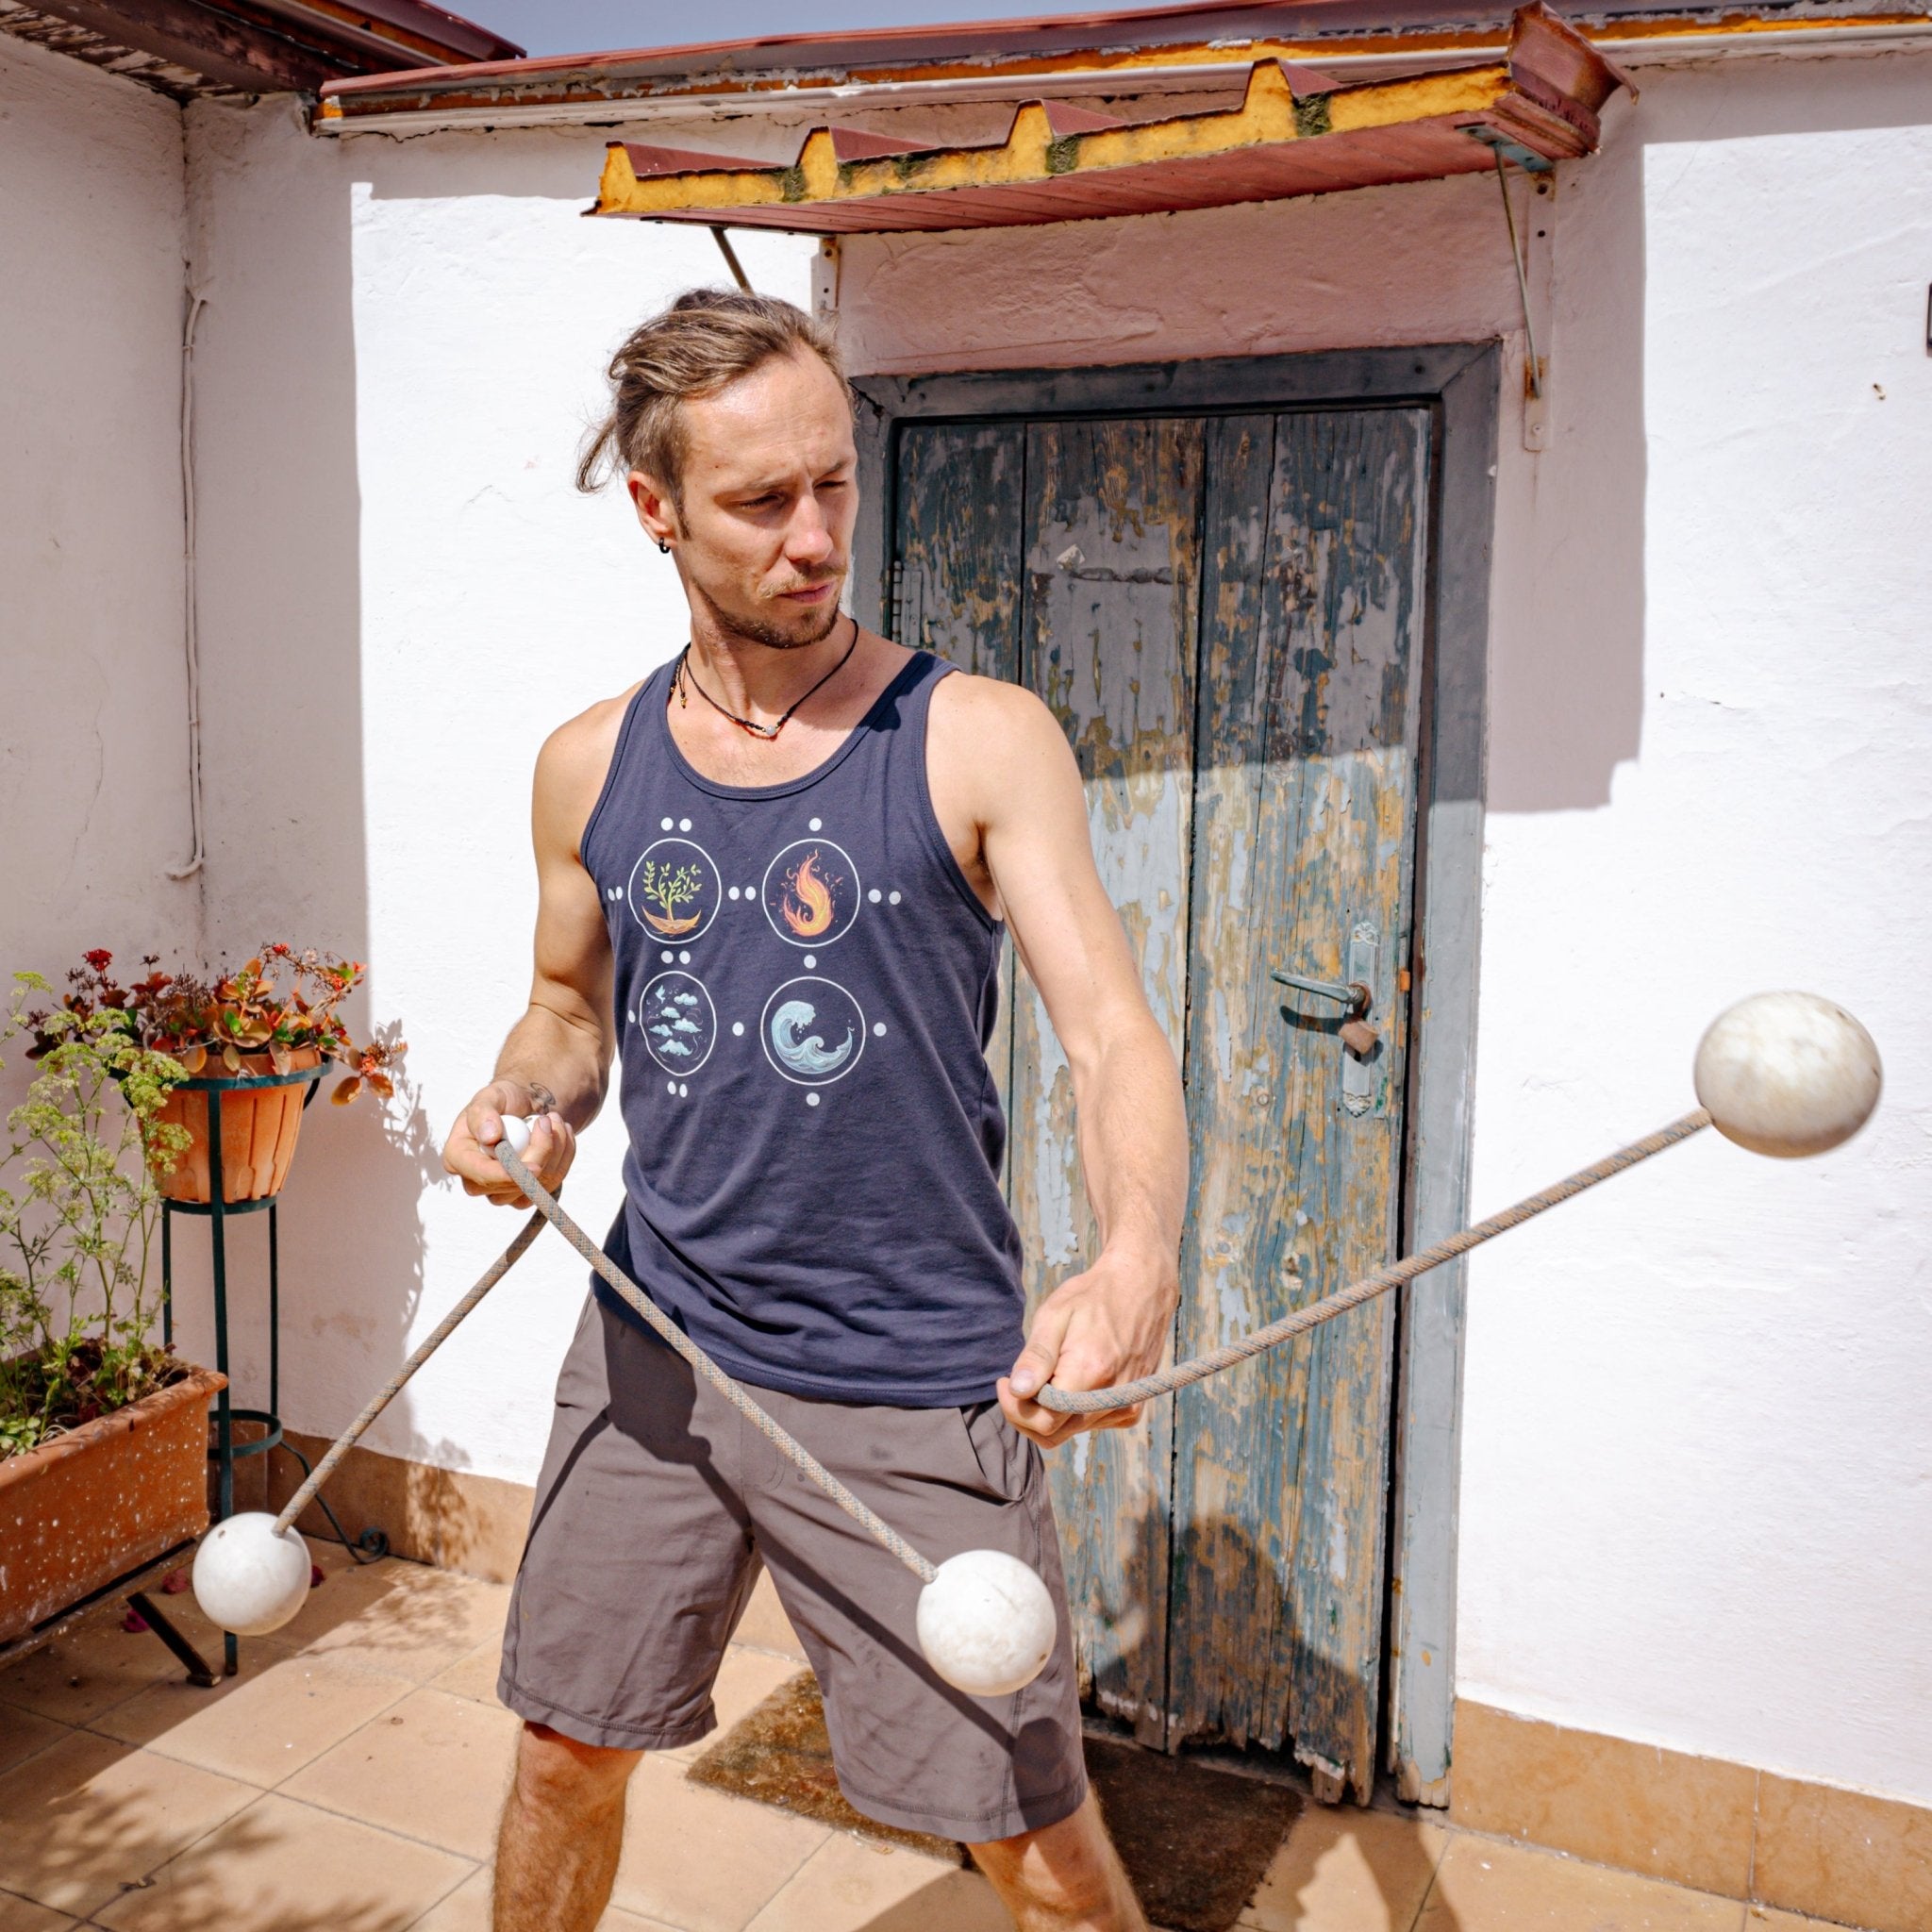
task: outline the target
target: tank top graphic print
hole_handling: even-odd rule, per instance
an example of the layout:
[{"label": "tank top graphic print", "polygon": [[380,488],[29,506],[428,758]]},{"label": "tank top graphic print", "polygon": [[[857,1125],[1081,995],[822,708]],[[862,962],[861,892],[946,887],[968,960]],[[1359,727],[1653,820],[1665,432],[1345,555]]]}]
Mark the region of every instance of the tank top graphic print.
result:
[{"label": "tank top graphic print", "polygon": [[933,811],[924,765],[930,692],[952,667],[917,653],[830,758],[802,777],[768,787],[727,786],[701,775],[678,751],[666,719],[671,666],[648,677],[628,707],[606,784],[580,842],[584,863],[601,891],[614,955],[626,1200],[610,1237],[612,1257],[728,1372],[749,1383],[808,1396],[913,1407],[987,1400],[1024,1343],[1019,1241],[998,1181],[1007,1130],[984,1052],[994,1024],[1003,932],[962,875]]}]

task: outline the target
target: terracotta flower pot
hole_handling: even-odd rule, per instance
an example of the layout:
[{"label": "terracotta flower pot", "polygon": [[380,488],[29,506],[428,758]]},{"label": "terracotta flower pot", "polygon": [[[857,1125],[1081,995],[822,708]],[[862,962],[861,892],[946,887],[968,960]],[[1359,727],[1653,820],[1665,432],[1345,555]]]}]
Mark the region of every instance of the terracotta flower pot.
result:
[{"label": "terracotta flower pot", "polygon": [[175,1201],[207,1204],[212,1199],[209,1121],[209,1088],[219,1089],[222,1141],[223,1198],[225,1203],[250,1201],[279,1193],[295,1149],[307,1091],[306,1075],[321,1064],[320,1051],[306,1047],[292,1054],[290,1073],[277,1084],[253,1086],[239,1083],[275,1075],[275,1070],[267,1054],[243,1055],[242,1073],[231,1079],[204,1076],[173,1089],[160,1110],[158,1121],[186,1127],[192,1139],[171,1173],[156,1176],[162,1194]]},{"label": "terracotta flower pot", "polygon": [[214,1371],[195,1370],[182,1380],[0,1464],[0,1642],[10,1641],[137,1566],[204,1531],[208,1522],[205,1484],[209,1404],[225,1380]]}]

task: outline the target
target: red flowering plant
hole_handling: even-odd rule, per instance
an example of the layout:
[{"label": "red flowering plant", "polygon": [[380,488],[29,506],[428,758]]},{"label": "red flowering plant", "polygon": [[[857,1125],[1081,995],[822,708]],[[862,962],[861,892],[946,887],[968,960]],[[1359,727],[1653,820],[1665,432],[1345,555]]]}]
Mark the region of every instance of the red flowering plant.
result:
[{"label": "red flowering plant", "polygon": [[364,964],[276,941],[265,945],[241,967],[209,978],[188,973],[162,974],[158,955],[142,956],[143,976],[125,985],[112,974],[112,954],[100,948],[87,952],[81,966],[70,971],[62,1009],[72,1015],[112,1014],[136,1045],[175,1060],[186,1076],[242,1073],[244,1055],[263,1054],[280,1074],[293,1071],[297,1055],[310,1050],[348,1070],[330,1093],[333,1104],[345,1106],[366,1090],[387,1100],[394,1094],[392,1075],[407,1050],[404,1041],[356,1044],[338,1009],[363,978]]}]

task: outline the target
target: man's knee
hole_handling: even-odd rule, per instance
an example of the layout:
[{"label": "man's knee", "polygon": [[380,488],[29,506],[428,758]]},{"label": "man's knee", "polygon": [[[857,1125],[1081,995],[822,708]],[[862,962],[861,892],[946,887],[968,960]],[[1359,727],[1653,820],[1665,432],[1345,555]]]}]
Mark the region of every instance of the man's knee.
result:
[{"label": "man's knee", "polygon": [[585,1744],[546,1725],[525,1721],[520,1740],[515,1774],[517,1794],[525,1803],[543,1808],[575,1808],[620,1799],[641,1755],[641,1751]]}]

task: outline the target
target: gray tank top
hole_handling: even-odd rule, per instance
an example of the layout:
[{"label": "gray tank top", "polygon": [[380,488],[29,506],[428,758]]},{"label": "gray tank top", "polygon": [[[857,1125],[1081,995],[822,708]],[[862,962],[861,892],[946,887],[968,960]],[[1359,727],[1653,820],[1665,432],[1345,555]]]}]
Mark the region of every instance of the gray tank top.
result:
[{"label": "gray tank top", "polygon": [[813,772],[780,785],[737,788],[704,777],[679,753],[667,724],[671,666],[648,677],[627,708],[607,781],[580,842],[584,863],[602,891],[614,957],[627,1197],[610,1239],[611,1255],[722,1367],[747,1382],[804,1396],[924,1407],[987,1400],[1024,1343],[1019,1240],[998,1181],[1007,1129],[984,1053],[995,1020],[1003,926],[988,915],[955,860],[932,808],[924,766],[930,692],[952,667],[918,653],[838,749]]}]

